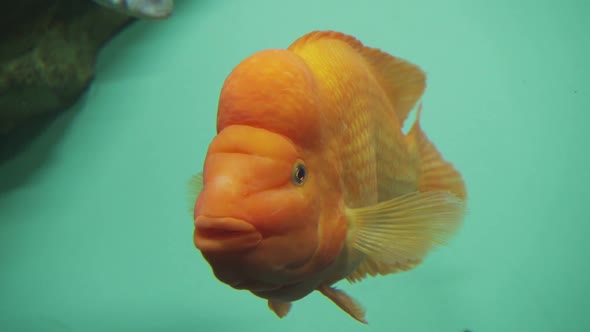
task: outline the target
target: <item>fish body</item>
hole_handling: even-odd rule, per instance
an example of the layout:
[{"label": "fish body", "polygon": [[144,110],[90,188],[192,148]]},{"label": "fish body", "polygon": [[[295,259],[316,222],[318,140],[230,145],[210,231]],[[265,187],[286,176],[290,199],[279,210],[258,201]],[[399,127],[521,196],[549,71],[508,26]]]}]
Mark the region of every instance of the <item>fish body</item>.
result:
[{"label": "fish body", "polygon": [[194,194],[194,242],[219,280],[237,289],[245,289],[267,300],[271,310],[281,318],[289,312],[292,303],[316,290],[322,293],[355,319],[366,323],[364,308],[350,296],[334,288],[333,284],[343,279],[354,282],[370,276],[389,274],[414,268],[435,245],[443,245],[461,224],[465,207],[466,189],[459,172],[443,158],[420,128],[420,107],[411,130],[405,135],[402,130],[403,123],[425,90],[425,75],[417,66],[376,49],[367,47],[351,36],[331,31],[315,31],[301,37],[286,49],[265,50],[248,57],[235,68],[224,83],[219,100],[216,135],[209,147],[202,171],[191,180]]},{"label": "fish body", "polygon": [[171,16],[174,8],[174,0],[93,0],[97,3],[103,6],[111,8],[130,16],[145,19],[165,19]]}]

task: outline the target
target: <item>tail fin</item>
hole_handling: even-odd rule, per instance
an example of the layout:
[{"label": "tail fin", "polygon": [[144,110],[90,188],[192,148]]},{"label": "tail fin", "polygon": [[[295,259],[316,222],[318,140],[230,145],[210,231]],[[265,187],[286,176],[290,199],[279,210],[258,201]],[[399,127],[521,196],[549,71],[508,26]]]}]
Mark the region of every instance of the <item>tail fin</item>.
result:
[{"label": "tail fin", "polygon": [[440,153],[422,130],[419,124],[422,105],[420,105],[418,111],[415,121],[407,136],[411,149],[418,152],[420,163],[420,169],[418,185],[418,189],[422,192],[441,190],[448,191],[454,194],[462,200],[466,200],[467,194],[465,185],[461,175],[450,162],[445,161]]}]

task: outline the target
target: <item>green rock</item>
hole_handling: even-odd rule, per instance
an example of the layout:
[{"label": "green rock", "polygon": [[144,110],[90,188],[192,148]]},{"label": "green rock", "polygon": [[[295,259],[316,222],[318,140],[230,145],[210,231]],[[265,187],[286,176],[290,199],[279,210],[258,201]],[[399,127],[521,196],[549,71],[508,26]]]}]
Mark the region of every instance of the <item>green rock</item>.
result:
[{"label": "green rock", "polygon": [[100,48],[108,39],[134,19],[100,6],[89,0],[21,0],[3,3],[0,18],[0,140],[34,122],[68,108],[78,99],[88,86],[94,75],[94,66],[97,54]]}]

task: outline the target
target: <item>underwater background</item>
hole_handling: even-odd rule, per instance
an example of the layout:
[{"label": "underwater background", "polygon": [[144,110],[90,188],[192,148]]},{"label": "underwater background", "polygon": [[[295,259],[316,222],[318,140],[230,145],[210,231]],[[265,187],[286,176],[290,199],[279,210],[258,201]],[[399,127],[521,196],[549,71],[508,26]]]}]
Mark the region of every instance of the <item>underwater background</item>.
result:
[{"label": "underwater background", "polygon": [[[0,331],[282,331],[472,331],[590,331],[590,247],[589,176],[590,44],[590,3],[585,1],[358,1],[178,0],[173,16],[165,21],[137,21],[107,43],[98,56],[95,79],[80,101],[59,116],[24,149],[0,165]],[[419,65],[428,74],[421,124],[446,159],[452,162],[463,175],[468,188],[468,212],[463,227],[448,245],[431,253],[421,265],[409,272],[367,279],[353,285],[343,282],[336,284],[367,307],[368,326],[357,323],[318,292],[294,303],[291,313],[281,320],[268,310],[266,301],[218,282],[192,241],[193,223],[187,202],[187,180],[200,170],[215,128],[217,102],[224,79],[241,60],[261,49],[285,48],[305,32],[329,29],[351,34],[370,47],[375,47]]]}]

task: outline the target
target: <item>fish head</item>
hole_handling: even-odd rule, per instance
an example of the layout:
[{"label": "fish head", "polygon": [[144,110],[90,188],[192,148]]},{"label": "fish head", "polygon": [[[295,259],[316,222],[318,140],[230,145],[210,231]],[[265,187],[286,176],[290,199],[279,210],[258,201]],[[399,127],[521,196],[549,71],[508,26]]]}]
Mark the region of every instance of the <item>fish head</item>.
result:
[{"label": "fish head", "polygon": [[270,290],[305,279],[306,269],[312,265],[320,243],[318,232],[321,213],[320,203],[319,166],[316,149],[320,140],[318,121],[318,105],[313,79],[302,60],[286,51],[265,51],[245,60],[228,76],[221,93],[218,114],[218,133],[209,147],[203,170],[203,188],[197,199],[194,212],[195,223],[194,242],[211,266],[218,279],[236,288],[254,290]]},{"label": "fish head", "polygon": [[305,158],[291,142],[283,136],[263,129],[247,126],[234,125],[227,127],[218,134],[210,146],[203,173],[203,188],[196,202],[194,213],[195,220],[194,243],[210,264],[219,279],[233,286],[244,288],[263,282],[272,288],[292,278],[295,270],[307,264],[313,256],[318,246],[318,224],[320,211],[318,201],[318,190],[312,171]]}]

